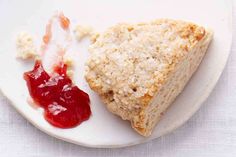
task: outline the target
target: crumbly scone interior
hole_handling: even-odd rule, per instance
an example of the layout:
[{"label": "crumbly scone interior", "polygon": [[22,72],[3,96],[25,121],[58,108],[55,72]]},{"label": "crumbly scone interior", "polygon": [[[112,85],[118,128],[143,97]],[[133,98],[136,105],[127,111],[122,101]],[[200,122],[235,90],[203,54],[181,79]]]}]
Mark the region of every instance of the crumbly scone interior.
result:
[{"label": "crumbly scone interior", "polygon": [[136,126],[135,121],[131,122],[132,126],[136,131],[145,136],[150,136],[153,130],[153,129],[158,122],[161,118],[161,117],[170,105],[181,92],[191,77],[198,67],[201,62],[201,61],[204,56],[209,44],[211,39],[212,39],[212,31],[208,30],[207,30],[206,34],[202,40],[193,48],[191,52],[190,51],[184,60],[183,60],[181,64],[179,64],[166,82],[158,93],[154,97],[152,101],[149,106],[144,113],[146,118],[142,124],[140,124],[144,126]]}]

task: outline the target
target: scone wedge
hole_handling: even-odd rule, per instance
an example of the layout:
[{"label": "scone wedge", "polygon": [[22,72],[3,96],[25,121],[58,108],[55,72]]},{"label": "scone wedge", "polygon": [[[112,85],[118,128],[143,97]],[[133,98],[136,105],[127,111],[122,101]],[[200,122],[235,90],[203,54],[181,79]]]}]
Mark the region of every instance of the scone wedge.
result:
[{"label": "scone wedge", "polygon": [[129,24],[120,24],[113,26],[96,38],[90,46],[89,50],[91,54],[87,64],[86,74],[85,77],[91,89],[97,92],[107,107],[109,111],[120,116],[122,119],[131,121],[131,126],[140,134],[144,136],[149,136],[165,111],[180,93],[196,70],[206,52],[213,35],[212,31],[201,26],[188,22],[166,19],[160,19],[149,23]]}]

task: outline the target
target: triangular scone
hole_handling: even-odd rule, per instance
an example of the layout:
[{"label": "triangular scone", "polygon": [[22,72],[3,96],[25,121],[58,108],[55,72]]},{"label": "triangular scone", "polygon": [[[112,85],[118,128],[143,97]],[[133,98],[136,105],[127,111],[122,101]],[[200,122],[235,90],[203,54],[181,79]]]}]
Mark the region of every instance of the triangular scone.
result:
[{"label": "triangular scone", "polygon": [[161,117],[168,107],[180,93],[200,63],[205,53],[212,38],[212,32],[202,27],[192,23],[182,21],[166,19],[161,19],[149,23],[131,24],[119,24],[111,28],[99,35],[89,49],[91,55],[87,63],[86,79],[92,89],[98,93],[109,110],[113,113],[119,115],[122,119],[130,121],[133,128],[139,133],[144,136],[150,136],[153,129]]}]

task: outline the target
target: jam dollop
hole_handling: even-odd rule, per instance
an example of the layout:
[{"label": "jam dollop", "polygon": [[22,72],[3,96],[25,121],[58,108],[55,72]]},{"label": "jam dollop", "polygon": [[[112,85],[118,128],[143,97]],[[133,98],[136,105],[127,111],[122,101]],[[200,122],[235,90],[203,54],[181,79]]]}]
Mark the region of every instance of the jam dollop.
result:
[{"label": "jam dollop", "polygon": [[54,126],[61,128],[69,128],[74,127],[78,125],[82,122],[89,119],[91,114],[90,105],[90,100],[88,94],[81,90],[75,85],[73,84],[71,80],[66,74],[67,69],[67,65],[62,62],[55,66],[53,73],[49,75],[44,69],[40,60],[36,60],[33,70],[28,72],[24,72],[24,78],[27,84],[29,92],[31,96],[35,103],[44,109],[44,116],[47,121]]}]

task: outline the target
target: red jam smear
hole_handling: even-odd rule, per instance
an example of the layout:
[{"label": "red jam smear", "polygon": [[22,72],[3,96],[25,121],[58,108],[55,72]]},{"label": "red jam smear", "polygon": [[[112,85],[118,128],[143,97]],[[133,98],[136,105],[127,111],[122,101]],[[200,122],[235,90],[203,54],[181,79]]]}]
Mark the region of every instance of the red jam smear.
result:
[{"label": "red jam smear", "polygon": [[47,45],[47,43],[48,45],[52,37],[52,21],[50,21],[46,26],[46,31],[44,36],[43,37],[43,43]]},{"label": "red jam smear", "polygon": [[90,100],[88,94],[81,90],[73,84],[71,80],[66,74],[67,68],[67,64],[61,63],[54,68],[54,73],[50,75],[45,71],[40,60],[37,60],[35,63],[34,70],[24,73],[24,78],[27,84],[29,92],[35,103],[41,107],[45,109],[44,116],[47,121],[54,126],[61,128],[69,128],[74,127],[86,120],[88,120],[91,114],[90,105]]},{"label": "red jam smear", "polygon": [[61,27],[65,30],[69,28],[70,22],[69,18],[66,17],[66,15],[65,17],[63,13],[60,13],[59,18],[60,23]]},{"label": "red jam smear", "polygon": [[52,26],[53,20],[55,17],[59,20],[60,26],[62,29],[67,30],[68,30],[70,25],[70,21],[68,17],[66,17],[62,12],[60,13],[54,17],[51,18],[46,26],[46,30],[44,35],[42,39],[44,44],[47,45],[49,44],[52,38]]}]

